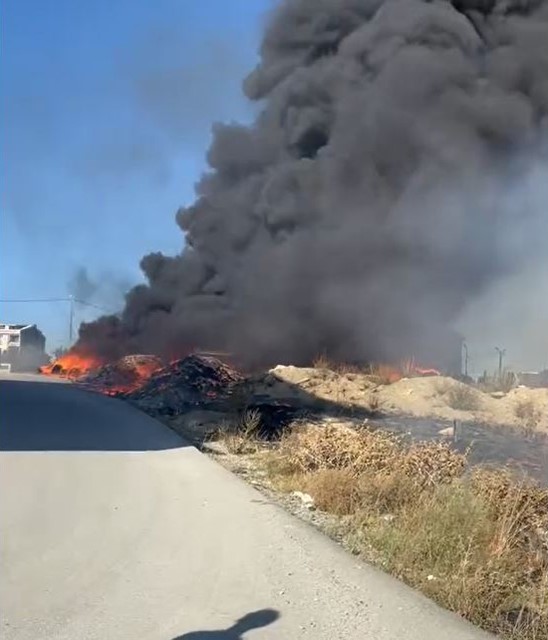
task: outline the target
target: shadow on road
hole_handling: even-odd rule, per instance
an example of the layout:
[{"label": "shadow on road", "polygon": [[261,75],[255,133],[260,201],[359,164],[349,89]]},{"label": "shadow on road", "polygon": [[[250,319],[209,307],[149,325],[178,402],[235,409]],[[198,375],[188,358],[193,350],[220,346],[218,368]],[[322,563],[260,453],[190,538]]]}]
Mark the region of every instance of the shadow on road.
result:
[{"label": "shadow on road", "polygon": [[68,384],[50,384],[42,382],[18,381],[1,379],[0,384],[0,450],[7,451],[147,451],[179,448],[186,445],[180,437],[165,426],[122,401],[84,391]]},{"label": "shadow on road", "polygon": [[270,625],[277,620],[280,616],[278,611],[271,609],[263,609],[248,614],[239,619],[229,628],[222,630],[207,630],[190,632],[173,639],[174,640],[244,640],[244,634],[249,631]]}]

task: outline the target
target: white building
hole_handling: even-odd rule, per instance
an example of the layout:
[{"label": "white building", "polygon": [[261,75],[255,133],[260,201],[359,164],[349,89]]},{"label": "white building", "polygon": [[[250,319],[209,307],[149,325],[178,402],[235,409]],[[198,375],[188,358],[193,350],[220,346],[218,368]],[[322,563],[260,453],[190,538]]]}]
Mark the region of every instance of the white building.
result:
[{"label": "white building", "polygon": [[13,371],[34,371],[40,366],[47,362],[47,357],[45,351],[45,337],[36,325],[10,324],[4,324],[0,323],[0,368],[4,370]]}]

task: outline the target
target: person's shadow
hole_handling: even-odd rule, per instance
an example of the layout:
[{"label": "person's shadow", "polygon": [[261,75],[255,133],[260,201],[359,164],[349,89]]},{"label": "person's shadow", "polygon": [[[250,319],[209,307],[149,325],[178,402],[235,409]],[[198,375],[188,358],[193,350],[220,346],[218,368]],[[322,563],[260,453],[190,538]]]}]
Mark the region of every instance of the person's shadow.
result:
[{"label": "person's shadow", "polygon": [[229,628],[222,630],[207,630],[190,632],[172,639],[174,640],[244,640],[243,635],[251,630],[260,628],[271,624],[279,618],[279,612],[272,609],[263,609],[247,614],[239,619]]}]

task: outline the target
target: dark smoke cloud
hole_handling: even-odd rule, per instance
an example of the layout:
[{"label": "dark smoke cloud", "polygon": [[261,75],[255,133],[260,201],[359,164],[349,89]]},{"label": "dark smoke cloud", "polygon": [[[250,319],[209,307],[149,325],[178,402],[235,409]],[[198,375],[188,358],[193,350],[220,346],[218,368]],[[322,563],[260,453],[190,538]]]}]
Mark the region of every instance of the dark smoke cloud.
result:
[{"label": "dark smoke cloud", "polygon": [[[125,277],[105,271],[99,274],[95,275],[90,274],[87,268],[82,266],[76,269],[67,283],[68,292],[75,300],[83,305],[93,305],[102,307],[108,310],[116,311],[123,307],[124,299],[126,293],[132,284],[129,278]],[[80,312],[86,309],[80,308]],[[93,310],[91,306],[88,310]]]},{"label": "dark smoke cloud", "polygon": [[94,296],[99,288],[99,284],[97,282],[93,281],[85,267],[80,267],[73,274],[68,283],[68,290],[71,295],[78,299],[88,300]]},{"label": "dark smoke cloud", "polygon": [[[338,359],[390,359],[432,353],[433,346],[444,344],[447,330],[466,305],[508,272],[518,269],[528,253],[538,248],[538,223],[529,229],[523,206],[500,206],[528,169],[544,164],[548,103],[548,2],[541,0],[470,0],[426,2],[419,0],[296,0],[283,2],[273,14],[262,43],[259,65],[244,82],[245,94],[263,107],[253,126],[217,125],[207,159],[211,169],[199,180],[195,204],[178,212],[176,221],[186,236],[187,246],[179,256],[149,255],[140,262],[148,283],[130,290],[121,319],[105,318],[82,327],[80,342],[110,357],[134,350],[172,356],[194,347],[230,350],[250,365],[282,361],[305,362],[323,351]],[[513,230],[520,229],[521,245],[511,244]]]}]

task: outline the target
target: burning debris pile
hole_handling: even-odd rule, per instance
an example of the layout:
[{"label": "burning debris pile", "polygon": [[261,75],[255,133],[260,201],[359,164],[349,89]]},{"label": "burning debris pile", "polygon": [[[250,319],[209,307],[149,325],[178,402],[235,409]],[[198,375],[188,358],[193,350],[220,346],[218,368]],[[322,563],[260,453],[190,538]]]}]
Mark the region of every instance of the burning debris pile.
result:
[{"label": "burning debris pile", "polygon": [[152,415],[177,415],[195,408],[221,407],[226,404],[235,385],[244,379],[239,373],[214,357],[208,356],[192,355],[174,362],[154,373],[143,385],[123,397]]},{"label": "burning debris pile", "polygon": [[72,379],[77,379],[91,371],[98,369],[105,362],[101,358],[87,351],[72,349],[69,352],[56,359],[54,362],[39,368],[40,373],[44,375],[56,375],[66,377]]},{"label": "burning debris pile", "polygon": [[[217,413],[217,419],[237,420],[245,413],[254,414],[260,424],[259,431],[266,436],[274,435],[294,420],[302,411],[302,398],[297,395],[284,400],[274,394],[265,393],[258,380],[246,377],[222,361],[210,355],[194,354],[166,365],[155,355],[131,355],[122,357],[115,362],[93,367],[95,360],[87,359],[90,371],[81,357],[73,352],[44,369],[42,373],[69,377],[79,386],[95,392],[124,399],[153,416],[180,416],[197,410]],[[78,367],[65,368],[68,363],[80,363]]]},{"label": "burning debris pile", "polygon": [[107,364],[80,377],[77,381],[81,386],[109,395],[116,395],[126,393],[141,387],[152,374],[162,368],[162,362],[158,357],[151,355],[131,355],[123,357],[114,363]]}]

